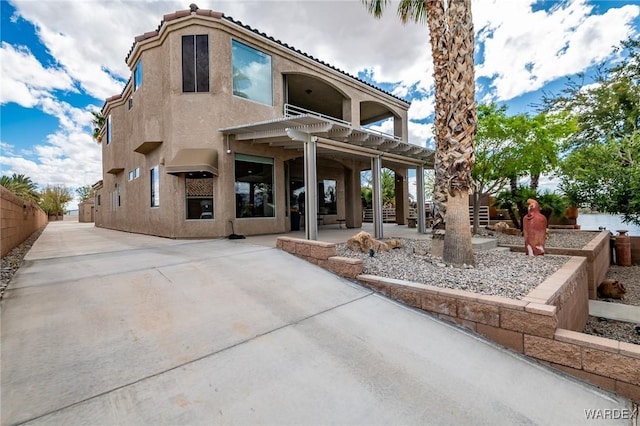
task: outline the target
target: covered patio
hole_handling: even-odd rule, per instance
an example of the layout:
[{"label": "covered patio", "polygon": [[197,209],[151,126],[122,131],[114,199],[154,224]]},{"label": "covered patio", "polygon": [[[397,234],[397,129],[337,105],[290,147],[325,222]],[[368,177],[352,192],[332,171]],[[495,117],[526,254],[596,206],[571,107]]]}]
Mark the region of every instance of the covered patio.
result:
[{"label": "covered patio", "polygon": [[[416,169],[417,205],[424,205],[424,171],[428,167],[433,167],[434,154],[432,150],[403,141],[397,137],[364,128],[356,128],[348,122],[299,108],[285,108],[285,117],[261,122],[251,123],[219,129],[227,138],[231,137],[236,141],[294,150],[302,154],[304,166],[304,184],[307,191],[306,198],[310,200],[317,200],[316,186],[318,170],[317,163],[319,158],[329,158],[335,160],[356,160],[368,165],[372,171],[373,191],[373,220],[371,234],[378,238],[385,236],[382,211],[383,210],[381,172],[383,167],[394,169],[407,169],[412,168]],[[357,176],[352,176],[349,183],[345,178],[346,192],[345,219],[347,227],[360,227],[362,212],[360,201],[360,178],[358,170]],[[318,209],[317,203],[307,203],[304,214],[304,237],[313,241],[319,238]],[[417,218],[417,228],[411,230],[413,235],[427,233],[425,213],[422,208]],[[408,193],[396,184],[396,197],[400,196],[408,199]],[[400,206],[399,216],[404,217],[403,206]]]}]

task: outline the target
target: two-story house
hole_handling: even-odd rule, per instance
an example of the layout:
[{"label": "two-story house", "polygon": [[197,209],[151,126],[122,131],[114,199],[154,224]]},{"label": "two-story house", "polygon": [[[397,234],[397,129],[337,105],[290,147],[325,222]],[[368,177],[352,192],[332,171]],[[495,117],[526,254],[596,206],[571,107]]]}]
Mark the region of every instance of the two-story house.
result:
[{"label": "two-story house", "polygon": [[[383,166],[394,170],[396,178],[396,218],[401,224],[408,213],[407,171],[433,165],[433,152],[408,142],[407,102],[218,12],[192,7],[164,16],[158,29],[137,37],[126,61],[133,73],[122,93],[107,99],[102,110],[106,119],[102,140],[103,179],[96,187],[96,226],[174,238],[225,237],[233,232],[247,235],[281,233],[304,225],[308,238],[316,239],[318,224],[344,224],[356,229],[362,225],[361,170],[372,170],[374,185],[374,220],[381,230],[380,170]],[[366,126],[393,118],[394,135],[372,131]]]}]

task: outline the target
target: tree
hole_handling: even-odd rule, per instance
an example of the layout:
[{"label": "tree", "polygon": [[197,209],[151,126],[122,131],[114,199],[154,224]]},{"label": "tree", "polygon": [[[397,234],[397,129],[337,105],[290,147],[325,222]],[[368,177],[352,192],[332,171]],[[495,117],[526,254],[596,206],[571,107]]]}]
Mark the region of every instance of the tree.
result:
[{"label": "tree", "polygon": [[[473,170],[477,193],[485,193],[494,194],[508,184],[510,189],[500,194],[499,201],[503,208],[507,209],[515,226],[520,227],[519,216],[527,210],[527,199],[547,197],[550,205],[559,205],[550,195],[538,192],[539,177],[543,174],[557,170],[562,145],[577,129],[576,119],[565,112],[548,112],[543,111],[532,117],[527,114],[519,114],[511,117],[506,114],[506,107],[499,107],[494,104],[478,106],[478,131],[476,139],[476,163]],[[519,182],[527,177],[529,181],[528,189],[522,186]],[[478,227],[474,218],[474,230]]]},{"label": "tree", "polygon": [[49,215],[54,215],[59,216],[63,215],[67,205],[73,198],[69,189],[62,185],[47,185],[42,193],[42,197],[40,205],[43,210]]},{"label": "tree", "polygon": [[[382,200],[384,206],[395,206],[395,174],[391,169],[383,168],[381,172]],[[365,173],[365,184],[361,189],[361,197],[370,207],[373,195],[372,188],[372,177],[370,173]]]},{"label": "tree", "polygon": [[[429,29],[434,67],[435,95],[435,139],[436,143],[434,205],[434,228],[441,228],[446,219],[446,230],[442,252],[443,261],[452,265],[475,264],[468,218],[469,194],[473,184],[471,172],[474,161],[474,138],[476,129],[475,78],[473,59],[474,35],[470,0],[449,0],[446,5],[443,0],[401,0],[398,7],[398,15],[403,23],[413,20],[417,22],[426,22]],[[376,18],[381,16],[388,0],[362,0],[369,10]]]},{"label": "tree", "polygon": [[586,85],[583,76],[581,81],[569,80],[564,90],[558,96],[547,95],[543,101],[547,108],[568,111],[578,117],[579,131],[565,146],[568,152],[561,166],[563,172],[561,188],[571,196],[602,211],[622,215],[624,221],[640,224],[640,38],[631,38],[621,43],[627,54],[621,62],[611,67],[601,67],[593,83]]},{"label": "tree", "polygon": [[102,139],[101,133],[106,121],[104,115],[100,112],[91,111],[93,118],[91,123],[93,127],[93,131],[92,136],[96,142],[100,143]]},{"label": "tree", "polygon": [[0,184],[13,193],[24,200],[36,202],[37,203],[40,199],[40,195],[37,190],[37,185],[30,180],[32,179],[21,174],[17,174],[13,173],[11,177],[7,176],[2,176],[0,179]]},{"label": "tree", "polygon": [[94,188],[90,185],[86,185],[84,186],[76,189],[76,193],[79,197],[81,202],[84,202],[95,197],[95,192]]}]

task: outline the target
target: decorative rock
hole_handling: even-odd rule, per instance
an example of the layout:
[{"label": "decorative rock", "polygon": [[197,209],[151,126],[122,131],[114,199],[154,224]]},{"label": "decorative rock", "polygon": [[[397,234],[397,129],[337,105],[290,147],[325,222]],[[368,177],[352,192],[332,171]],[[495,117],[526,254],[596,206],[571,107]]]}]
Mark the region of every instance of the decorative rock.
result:
[{"label": "decorative rock", "polygon": [[381,241],[375,239],[367,232],[362,231],[347,240],[346,245],[349,249],[353,251],[365,253],[369,253],[369,249],[373,249],[377,252],[384,252],[389,250],[389,246],[385,243]]}]

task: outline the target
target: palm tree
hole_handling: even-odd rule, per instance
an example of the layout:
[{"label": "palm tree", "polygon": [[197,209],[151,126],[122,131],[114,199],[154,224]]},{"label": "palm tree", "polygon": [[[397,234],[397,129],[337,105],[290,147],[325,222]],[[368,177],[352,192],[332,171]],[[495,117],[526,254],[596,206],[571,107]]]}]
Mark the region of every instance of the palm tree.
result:
[{"label": "palm tree", "polygon": [[105,118],[103,114],[99,112],[92,111],[93,118],[91,123],[93,126],[93,131],[92,136],[94,140],[100,143],[102,139],[101,131],[104,126],[105,122]]},{"label": "palm tree", "polygon": [[31,178],[27,177],[22,174],[17,174],[13,173],[11,177],[7,176],[0,177],[0,185],[1,185],[22,199],[28,201],[32,201],[36,203],[40,200],[40,195],[37,190],[37,185],[32,182]]},{"label": "palm tree", "polygon": [[[403,24],[411,20],[428,24],[431,39],[435,86],[435,139],[436,145],[434,203],[434,229],[441,229],[446,218],[446,231],[442,248],[443,261],[453,265],[475,264],[473,254],[468,212],[469,196],[473,183],[471,172],[474,161],[474,140],[476,128],[475,77],[473,60],[474,34],[471,10],[471,0],[441,0],[401,0],[397,11]],[[378,18],[389,0],[362,0],[370,12]],[[438,234],[434,231],[434,244]]]}]

